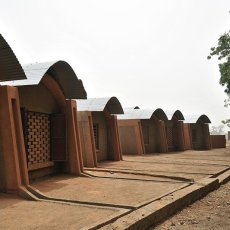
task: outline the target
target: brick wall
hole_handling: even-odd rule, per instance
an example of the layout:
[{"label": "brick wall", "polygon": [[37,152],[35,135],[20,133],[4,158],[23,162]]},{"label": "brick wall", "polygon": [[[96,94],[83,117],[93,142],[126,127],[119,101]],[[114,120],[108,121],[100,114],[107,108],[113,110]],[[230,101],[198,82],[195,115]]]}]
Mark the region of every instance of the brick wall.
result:
[{"label": "brick wall", "polygon": [[212,148],[226,148],[226,140],[225,135],[211,135],[211,140]]},{"label": "brick wall", "polygon": [[34,165],[47,162],[51,160],[50,151],[50,118],[48,114],[41,113],[28,111],[27,114],[27,138],[28,144],[27,142],[28,162],[28,166]]}]

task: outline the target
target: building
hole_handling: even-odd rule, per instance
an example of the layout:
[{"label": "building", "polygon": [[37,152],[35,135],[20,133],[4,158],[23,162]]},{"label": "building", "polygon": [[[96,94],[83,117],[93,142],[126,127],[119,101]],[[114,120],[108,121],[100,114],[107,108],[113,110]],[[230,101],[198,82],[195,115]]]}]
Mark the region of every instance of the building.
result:
[{"label": "building", "polygon": [[85,100],[77,100],[77,106],[80,135],[82,149],[83,161],[85,167],[96,167],[98,161],[115,160],[121,160],[122,158],[120,142],[118,131],[117,118],[115,114],[123,114],[123,109],[119,101],[116,97],[111,97],[107,98],[93,98]]},{"label": "building", "polygon": [[184,131],[183,124],[184,117],[181,111],[179,110],[175,110],[177,111],[165,111],[166,114],[168,119],[169,120],[165,121],[166,131],[167,143],[168,147],[168,151],[184,151],[185,149]]},{"label": "building", "polygon": [[198,150],[207,150],[211,149],[211,142],[209,130],[209,125],[207,124],[211,123],[210,119],[205,115],[204,114],[202,115],[193,115],[187,116],[185,117],[184,126],[185,145],[185,149],[187,150],[191,149]]},{"label": "building", "polygon": [[[28,177],[23,168],[20,171],[18,160],[19,151],[21,150],[23,154],[23,148],[18,151],[16,143],[16,133],[11,131],[12,127],[15,131],[20,124],[17,124],[10,122],[14,120],[13,117],[17,116],[17,111],[14,113],[17,108],[15,104],[18,102],[14,100],[13,95],[18,93],[14,88],[7,89],[6,87],[0,87],[0,148],[0,191],[16,191],[20,186],[29,184]],[[15,80],[26,79],[26,76],[18,60],[13,51],[1,34],[0,35],[0,81],[8,81]],[[24,154],[20,159],[22,163],[21,164],[25,164]],[[17,135],[17,141],[20,137],[20,135]]]},{"label": "building", "polygon": [[152,153],[156,153],[167,152],[168,148],[166,135],[165,128],[165,122],[169,121],[163,110],[159,108],[154,110],[146,109],[129,109],[131,108],[125,110],[125,115],[118,115],[119,132],[121,141],[122,151],[123,154],[137,154]]},{"label": "building", "polygon": [[26,76],[23,70],[21,65],[18,60],[13,51],[2,35],[0,33],[0,81],[6,81],[17,80],[26,79]]},{"label": "building", "polygon": [[12,181],[12,183],[2,186],[4,190],[17,190],[21,184],[28,186],[29,180],[54,173],[61,172],[65,172],[77,175],[81,175],[83,168],[83,162],[81,153],[76,108],[76,101],[72,99],[83,98],[87,97],[82,81],[78,79],[71,66],[66,61],[57,61],[55,62],[31,64],[23,67],[26,79],[22,80],[8,81],[1,82],[0,93],[0,104],[5,106],[0,106],[0,119],[5,121],[1,130],[1,154],[3,154],[5,172],[7,176],[10,170],[10,176],[6,177],[5,182]]}]

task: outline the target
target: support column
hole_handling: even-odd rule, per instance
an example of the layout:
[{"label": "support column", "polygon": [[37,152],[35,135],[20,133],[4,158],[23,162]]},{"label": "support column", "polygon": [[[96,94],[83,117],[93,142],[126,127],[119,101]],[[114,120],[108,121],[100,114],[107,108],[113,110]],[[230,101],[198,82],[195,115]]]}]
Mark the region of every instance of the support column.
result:
[{"label": "support column", "polygon": [[24,142],[22,125],[19,102],[18,89],[14,87],[6,86],[1,86],[0,89],[0,190],[7,192],[18,192],[21,187],[29,185],[28,173],[26,157],[25,146]]},{"label": "support column", "polygon": [[92,167],[97,167],[97,160],[95,143],[93,129],[92,115],[91,112],[87,111],[82,112],[82,111],[78,112],[77,111],[78,124],[80,133],[81,147],[83,159],[83,164],[85,167],[89,167],[94,168]]},{"label": "support column", "polygon": [[184,126],[183,121],[178,121],[178,138],[179,150],[181,151],[185,151],[185,139],[184,130]]},{"label": "support column", "polygon": [[206,150],[210,150],[211,148],[211,141],[209,129],[209,125],[208,124],[204,124],[202,125],[203,129],[204,143],[204,147]]},{"label": "support column", "polygon": [[187,124],[183,124],[184,133],[185,149],[186,150],[191,150],[193,149],[192,145],[192,141],[191,132],[190,124],[186,123]]},{"label": "support column", "polygon": [[77,120],[77,116],[76,101],[74,100],[66,100],[66,109],[67,129],[67,143],[68,159],[66,167],[67,172],[68,172],[75,175],[80,175],[83,171],[83,162],[81,150],[81,146],[80,142],[78,124]]},{"label": "support column", "polygon": [[145,154],[145,148],[143,135],[142,130],[141,123],[138,119],[137,124],[138,122],[138,129],[135,136],[136,136],[136,142],[137,142],[139,147],[138,150],[138,154],[143,155],[141,154]]},{"label": "support column", "polygon": [[168,146],[167,141],[166,130],[164,121],[160,120],[158,122],[159,138],[159,152],[164,153],[168,152]]},{"label": "support column", "polygon": [[93,123],[92,116],[91,112],[89,117],[88,115],[89,123],[90,133],[91,137],[91,141],[93,153],[94,167],[97,167],[97,160],[96,149],[93,130]]},{"label": "support column", "polygon": [[114,160],[117,161],[122,160],[122,154],[120,141],[119,137],[117,121],[117,117],[115,115],[111,115],[110,119],[109,123],[110,121],[111,134],[113,149],[114,156]]}]

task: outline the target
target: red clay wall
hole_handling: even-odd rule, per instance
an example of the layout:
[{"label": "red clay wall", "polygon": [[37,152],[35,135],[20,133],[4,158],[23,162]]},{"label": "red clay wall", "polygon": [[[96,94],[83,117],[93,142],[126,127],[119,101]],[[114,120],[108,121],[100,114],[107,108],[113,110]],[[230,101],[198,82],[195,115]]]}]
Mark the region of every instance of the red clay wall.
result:
[{"label": "red clay wall", "polygon": [[190,132],[192,143],[192,149],[197,150],[207,150],[211,149],[211,141],[210,137],[209,128],[208,124],[198,123],[193,123],[191,124],[190,125]]},{"label": "red clay wall", "polygon": [[112,154],[110,157],[111,160],[113,160],[117,161],[122,160],[122,152],[120,139],[119,134],[118,125],[117,116],[115,115],[110,115],[107,119],[107,121],[109,129],[109,139],[110,143],[109,147],[110,151]]},{"label": "red clay wall", "polygon": [[92,120],[91,112],[77,112],[78,116],[79,129],[80,133],[80,137],[82,149],[83,162],[85,167],[96,167],[97,165],[96,151],[95,146],[93,133]]},{"label": "red clay wall", "polygon": [[184,151],[185,149],[185,142],[183,121],[178,121],[177,119],[173,119],[167,122],[166,123],[166,127],[167,139],[169,151]]},{"label": "red clay wall", "polygon": [[141,120],[141,124],[143,137],[144,140],[145,150],[146,153],[154,153],[159,152],[159,144],[160,144],[158,127],[156,123],[152,120],[147,119],[145,120]]},{"label": "red clay wall", "polygon": [[108,160],[108,152],[109,148],[108,143],[108,137],[107,122],[106,120],[103,112],[92,112],[92,116],[93,124],[97,124],[99,128],[99,149],[96,150],[97,158],[98,161],[103,161]]},{"label": "red clay wall", "polygon": [[0,126],[0,187],[0,191],[9,192],[17,192],[21,186],[26,186],[29,184],[28,175],[28,171],[26,161],[26,157],[22,126],[20,110],[18,91],[15,87],[4,86],[0,88]]},{"label": "red clay wall", "polygon": [[190,124],[184,124],[184,138],[185,146],[185,150],[191,150],[192,148],[192,142],[191,137]]},{"label": "red clay wall", "polygon": [[211,138],[211,142],[212,148],[226,148],[226,139],[225,135],[212,135],[210,136]]},{"label": "red clay wall", "polygon": [[[54,113],[61,113],[61,106],[57,102],[57,101],[52,93],[45,85],[41,83],[42,84],[31,86],[24,86],[18,87],[19,94],[20,100],[20,107],[25,108],[25,120],[26,122],[24,131],[26,131],[23,136],[27,139],[27,143],[26,149],[27,153],[28,167],[30,179],[32,179],[57,172],[58,167],[59,163],[51,161],[50,147],[51,143],[50,134],[50,115]],[[55,87],[57,82],[52,82]],[[62,95],[64,101],[64,95]]]},{"label": "red clay wall", "polygon": [[118,120],[119,133],[122,151],[122,154],[143,154],[145,153],[144,146],[143,138],[141,130],[141,125],[139,120]]}]

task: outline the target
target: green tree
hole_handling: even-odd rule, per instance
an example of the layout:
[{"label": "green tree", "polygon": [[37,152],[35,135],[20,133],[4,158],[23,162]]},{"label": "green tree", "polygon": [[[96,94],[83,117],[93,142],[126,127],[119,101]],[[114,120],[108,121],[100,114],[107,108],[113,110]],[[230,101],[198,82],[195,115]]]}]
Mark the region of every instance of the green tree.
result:
[{"label": "green tree", "polygon": [[[230,31],[226,33],[225,33],[219,37],[217,46],[211,48],[211,51],[208,57],[206,58],[211,59],[213,55],[214,56],[217,56],[221,63],[219,63],[220,79],[219,83],[223,86],[227,87],[225,88],[225,92],[226,92],[228,98],[225,101],[225,105],[226,107],[230,106]],[[230,128],[230,119],[226,119],[225,121],[222,121],[223,123],[228,125]]]},{"label": "green tree", "polygon": [[220,79],[220,83],[222,86],[226,86],[225,92],[229,95],[230,93],[230,31],[227,33],[222,34],[218,40],[218,44],[217,47],[212,47],[211,50],[210,54],[207,59],[211,59],[212,56],[217,56],[219,60],[222,60],[222,63],[219,64],[219,70],[221,75]]}]

